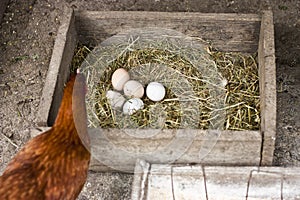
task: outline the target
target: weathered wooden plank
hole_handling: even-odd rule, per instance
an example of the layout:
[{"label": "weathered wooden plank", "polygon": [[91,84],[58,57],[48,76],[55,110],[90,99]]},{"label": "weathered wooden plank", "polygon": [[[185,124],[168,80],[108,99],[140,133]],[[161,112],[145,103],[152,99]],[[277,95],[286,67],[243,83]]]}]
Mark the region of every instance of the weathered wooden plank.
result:
[{"label": "weathered wooden plank", "polygon": [[200,166],[172,166],[172,175],[173,191],[174,199],[187,200],[195,200],[193,199],[202,200],[206,200],[206,189],[204,176],[202,167]]},{"label": "weathered wooden plank", "polygon": [[[92,153],[93,156],[90,165],[90,170],[99,171],[114,171],[133,172],[136,160],[142,158],[154,163],[164,163],[173,162],[178,164],[189,163],[196,163],[222,165],[258,165],[260,161],[260,151],[261,137],[259,131],[222,131],[217,142],[210,152],[201,161],[199,154],[201,147],[205,142],[210,142],[206,136],[210,132],[207,130],[196,130],[192,129],[188,132],[184,131],[180,134],[176,133],[181,130],[170,129],[158,131],[158,133],[149,139],[149,132],[154,130],[142,129],[139,130],[131,129],[122,130],[118,129],[89,129],[89,134],[91,139]],[[31,130],[31,138],[49,129],[49,127],[38,127],[40,128]],[[138,139],[126,133],[131,132],[139,135]],[[168,148],[169,144],[176,140],[173,148]]]},{"label": "weathered wooden plank", "polygon": [[76,47],[77,39],[74,20],[75,20],[72,10],[66,8],[66,17],[62,23],[58,31],[49,66],[39,106],[37,116],[37,123],[41,126],[49,126],[53,125],[55,119],[59,108],[63,93],[64,84],[67,80],[69,76],[70,70],[70,66],[74,51],[75,47]]},{"label": "weathered wooden plank", "polygon": [[103,165],[111,166],[113,169],[129,172],[133,172],[134,166],[137,159],[145,159],[152,163],[206,163],[218,165],[258,165],[260,161],[261,135],[259,131],[222,131],[215,145],[209,153],[201,160],[199,157],[199,152],[202,146],[206,142],[210,142],[208,136],[209,130],[185,130],[180,134],[180,130],[169,129],[161,131],[152,137],[149,137],[149,132],[154,131],[146,129],[132,130],[132,133],[138,134],[139,138],[128,134],[131,130],[109,129],[90,129],[89,133],[91,138],[92,153],[96,162],[92,161],[91,169],[96,171],[103,170]]},{"label": "weathered wooden plank", "polygon": [[[148,169],[148,177],[143,176],[142,179],[146,181],[154,166],[155,171],[150,179],[158,181],[166,181],[160,177],[168,177],[166,182],[161,182],[152,188],[153,185],[145,184],[140,189],[135,186],[134,191],[136,193],[142,194],[139,199],[150,199],[149,196],[154,197],[154,193],[156,195],[154,199],[165,199],[160,194],[167,196],[174,196],[168,199],[199,199],[204,198],[209,200],[228,199],[299,199],[300,195],[299,185],[300,179],[300,168],[266,167],[235,167],[213,166],[201,166],[199,165],[187,166],[171,164],[164,165],[152,164]],[[134,178],[141,178],[139,173],[135,173]],[[171,174],[172,190],[170,188],[170,176]],[[156,193],[156,190],[165,192]],[[143,174],[147,174],[147,171],[143,171]],[[169,191],[171,195],[165,195]],[[177,194],[181,194],[182,195],[178,198]],[[190,198],[190,194],[194,195]],[[131,198],[134,200],[137,198]]]},{"label": "weathered wooden plank", "polygon": [[152,164],[151,167],[150,172],[148,176],[148,186],[147,191],[145,194],[146,199],[150,200],[155,199],[166,199],[174,199],[173,196],[172,180],[171,171],[171,167],[168,165],[160,165]]},{"label": "weathered wooden plank", "polygon": [[259,147],[261,143],[261,137],[259,132],[253,131],[242,132],[236,131],[231,132],[226,135],[227,130],[221,134],[217,141],[215,145],[207,155],[201,160],[199,160],[199,152],[202,146],[206,141],[200,141],[195,140],[185,154],[183,154],[178,163],[196,163],[218,165],[259,165],[260,158],[260,151]]},{"label": "weathered wooden plank", "polygon": [[211,167],[204,167],[207,189],[208,199],[296,199],[300,197],[299,182],[300,184],[300,168],[268,167],[231,167],[213,166]]},{"label": "weathered wooden plank", "polygon": [[276,73],[275,54],[274,33],[273,16],[271,11],[265,11],[262,16],[260,36],[259,43],[258,55],[259,59],[259,79],[260,89],[261,121],[261,131],[263,136],[262,151],[262,156],[261,165],[272,165],[274,148],[275,148],[276,128]]},{"label": "weathered wooden plank", "polygon": [[[171,157],[171,155],[164,151],[166,144],[170,142],[175,135],[176,130],[163,130],[161,135],[156,135],[152,138],[133,138],[119,129],[104,129],[100,132],[89,131],[92,143],[92,154],[93,156],[90,165],[90,170],[97,171],[114,171],[133,172],[136,160],[140,158],[147,159],[152,162],[159,163],[165,163]],[[216,144],[210,153],[202,160],[199,157],[199,151],[204,142],[207,140],[205,136],[208,132],[204,130],[190,130],[195,137],[192,138],[194,141],[188,149],[182,149],[182,154],[173,162],[178,163],[196,163],[221,165],[225,164],[230,165],[258,165],[259,161],[260,146],[261,140],[260,133],[257,131],[225,131],[220,135]],[[49,127],[39,127],[39,129],[31,129],[31,138],[49,129]],[[140,134],[144,132],[147,137],[152,130],[141,130]],[[156,154],[147,155],[148,152],[152,152],[159,149]],[[139,149],[140,154],[131,154],[128,152],[137,152]],[[181,149],[181,145],[178,145],[177,149]]]},{"label": "weathered wooden plank", "polygon": [[94,44],[98,44],[107,38],[125,30],[134,28],[155,27],[170,28],[181,32],[189,36],[199,37],[208,41],[211,41],[214,47],[224,51],[256,52],[258,47],[259,29],[260,19],[259,15],[251,14],[245,14],[201,13],[188,13],[144,12],[135,11],[127,12],[110,11],[100,12],[80,11],[82,12],[76,12],[76,25],[79,35],[79,40],[84,43],[88,41]]},{"label": "weathered wooden plank", "polygon": [[282,197],[284,199],[300,199],[300,188],[299,190],[300,184],[300,169],[298,168],[294,169],[299,171],[298,172],[298,174],[292,172],[294,172],[293,168],[292,170],[288,170],[291,168],[286,168],[286,169],[283,176]]},{"label": "weathered wooden plank", "polygon": [[252,170],[258,169],[255,167],[204,167],[204,170],[206,179],[207,193],[208,199],[212,199],[216,200],[221,199],[245,199],[247,192],[247,187],[249,178]]},{"label": "weathered wooden plank", "polygon": [[248,190],[247,196],[249,200],[256,199],[281,199],[282,185],[282,180],[281,182],[282,176],[280,173],[274,173],[266,171],[252,171],[251,176],[249,181]]},{"label": "weathered wooden plank", "polygon": [[[260,167],[256,170],[251,173],[257,176],[263,175],[261,177],[265,176],[266,185],[269,185],[271,181],[272,183],[273,181],[273,186],[268,186],[269,188],[267,189],[271,190],[271,187],[275,187],[279,188],[279,185],[281,185],[280,188],[281,191],[280,198],[277,199],[300,199],[300,192],[299,188],[300,184],[300,168],[298,167]],[[270,194],[275,193],[278,197],[278,193],[272,192],[270,192]],[[263,184],[259,183],[262,185],[265,185]],[[251,180],[252,182],[252,177]],[[273,195],[275,198],[274,194]]]}]

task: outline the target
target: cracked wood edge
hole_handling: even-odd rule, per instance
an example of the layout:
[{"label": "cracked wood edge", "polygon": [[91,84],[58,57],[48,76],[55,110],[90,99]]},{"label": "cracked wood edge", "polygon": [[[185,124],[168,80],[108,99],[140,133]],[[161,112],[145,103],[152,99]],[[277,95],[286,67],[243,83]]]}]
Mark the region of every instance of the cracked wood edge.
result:
[{"label": "cracked wood edge", "polygon": [[261,161],[260,165],[264,166],[267,165],[272,165],[276,134],[276,73],[275,52],[274,31],[273,16],[272,11],[263,11],[262,18],[260,36],[258,53],[259,61],[259,76],[260,92],[261,100],[260,98],[261,110],[261,131],[263,139],[262,143],[261,154]]}]

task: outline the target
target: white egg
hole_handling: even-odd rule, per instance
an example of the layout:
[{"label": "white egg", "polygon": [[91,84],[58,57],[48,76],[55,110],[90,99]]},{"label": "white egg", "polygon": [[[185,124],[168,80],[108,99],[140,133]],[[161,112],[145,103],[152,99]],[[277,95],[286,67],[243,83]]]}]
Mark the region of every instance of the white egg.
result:
[{"label": "white egg", "polygon": [[166,92],[165,87],[160,83],[156,82],[152,82],[150,83],[149,83],[146,89],[146,94],[149,99],[153,101],[158,101],[162,100],[165,96]]},{"label": "white egg", "polygon": [[109,101],[110,104],[113,109],[121,109],[125,101],[125,98],[120,93],[115,91],[110,90],[106,92],[106,96]]},{"label": "white egg", "polygon": [[144,104],[142,100],[138,98],[133,98],[125,102],[125,104],[123,106],[123,113],[126,114],[130,115],[137,111],[138,110],[142,109],[144,106]]},{"label": "white egg", "polygon": [[130,79],[129,73],[123,68],[120,68],[118,69],[113,73],[112,78],[112,84],[114,89],[118,91],[122,91],[125,83]]},{"label": "white egg", "polygon": [[134,98],[141,98],[144,94],[144,89],[143,85],[139,82],[134,80],[130,80],[126,82],[123,89],[124,90],[124,94],[128,97],[132,98],[136,97]]}]

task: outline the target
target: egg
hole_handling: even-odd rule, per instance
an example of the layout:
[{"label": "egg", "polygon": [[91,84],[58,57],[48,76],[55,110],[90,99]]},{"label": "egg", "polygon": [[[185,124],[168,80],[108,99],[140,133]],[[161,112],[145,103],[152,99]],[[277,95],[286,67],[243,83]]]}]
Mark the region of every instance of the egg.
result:
[{"label": "egg", "polygon": [[134,80],[129,80],[129,81],[125,83],[123,90],[125,95],[128,97],[133,98],[133,97],[137,98],[141,98],[144,94],[144,89],[143,85],[139,82]]},{"label": "egg", "polygon": [[146,94],[149,99],[156,102],[162,100],[165,96],[166,92],[165,87],[160,83],[156,82],[153,82],[149,83],[146,89]]},{"label": "egg", "polygon": [[110,104],[113,109],[121,109],[126,100],[125,99],[122,94],[121,94],[118,92],[110,90],[109,89],[106,93],[106,96],[109,101]]},{"label": "egg", "polygon": [[112,78],[112,85],[114,89],[118,91],[122,91],[125,83],[130,79],[129,73],[123,68],[120,68],[118,69],[113,73]]},{"label": "egg", "polygon": [[142,109],[144,106],[144,105],[143,101],[139,98],[132,98],[125,102],[125,104],[123,106],[123,113],[126,114],[131,115],[137,111],[138,110]]}]

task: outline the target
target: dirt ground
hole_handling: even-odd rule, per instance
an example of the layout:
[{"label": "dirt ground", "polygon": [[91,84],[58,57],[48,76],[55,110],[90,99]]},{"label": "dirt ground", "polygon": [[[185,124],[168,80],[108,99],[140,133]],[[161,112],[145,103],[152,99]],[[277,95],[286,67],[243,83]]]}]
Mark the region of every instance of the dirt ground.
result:
[{"label": "dirt ground", "polygon": [[[61,21],[64,17],[63,11],[66,6],[70,6],[75,9],[86,10],[132,10],[155,11],[221,12],[258,13],[264,9],[270,8],[274,11],[276,48],[277,82],[277,130],[276,147],[273,164],[281,166],[300,166],[300,30],[300,0],[242,0],[238,1],[228,0],[120,0],[93,0],[89,1],[81,0],[29,0],[25,1],[11,0],[6,9],[0,28],[0,130],[0,175],[8,162],[29,138],[29,128],[36,127],[35,118],[57,31]],[[79,198],[80,199],[129,199],[131,190],[132,175],[113,173],[100,173],[90,172],[88,180]]]}]

